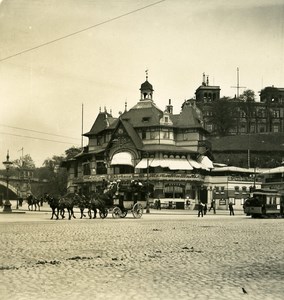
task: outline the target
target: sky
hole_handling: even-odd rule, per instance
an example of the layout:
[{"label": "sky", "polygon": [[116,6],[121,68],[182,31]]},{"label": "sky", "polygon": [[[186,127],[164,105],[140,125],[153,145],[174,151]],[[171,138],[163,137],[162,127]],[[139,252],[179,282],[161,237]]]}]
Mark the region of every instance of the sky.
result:
[{"label": "sky", "polygon": [[[55,155],[63,155],[68,148],[81,145],[81,132],[89,132],[100,110],[111,112],[115,118],[124,110],[126,101],[128,110],[140,100],[140,86],[145,80],[145,70],[148,70],[148,79],[154,89],[153,100],[160,109],[164,110],[170,99],[174,108],[174,113],[179,113],[184,100],[194,97],[195,90],[201,85],[203,72],[209,76],[209,84],[220,86],[222,96],[233,97],[237,92],[233,87],[237,85],[237,68],[239,68],[239,79],[240,93],[246,89],[254,90],[259,101],[259,91],[266,86],[284,87],[284,0],[163,0],[11,0],[0,0],[0,159],[5,162],[8,149],[12,161],[28,153],[39,168],[45,160]],[[87,145],[88,139],[83,137],[83,146]]]}]

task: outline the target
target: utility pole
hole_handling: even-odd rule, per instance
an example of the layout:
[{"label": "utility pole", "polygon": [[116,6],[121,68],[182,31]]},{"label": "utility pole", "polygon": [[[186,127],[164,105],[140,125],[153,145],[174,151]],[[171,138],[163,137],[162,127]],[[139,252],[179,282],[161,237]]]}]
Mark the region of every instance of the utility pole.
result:
[{"label": "utility pole", "polygon": [[243,86],[240,86],[239,83],[239,67],[237,67],[237,85],[235,86],[231,86],[231,88],[236,88],[237,89],[237,93],[236,96],[238,100],[239,97],[239,92],[240,88],[247,88]]},{"label": "utility pole", "polygon": [[82,121],[81,126],[81,148],[83,148],[83,125],[84,111],[84,105],[82,102],[82,118],[81,123]]}]

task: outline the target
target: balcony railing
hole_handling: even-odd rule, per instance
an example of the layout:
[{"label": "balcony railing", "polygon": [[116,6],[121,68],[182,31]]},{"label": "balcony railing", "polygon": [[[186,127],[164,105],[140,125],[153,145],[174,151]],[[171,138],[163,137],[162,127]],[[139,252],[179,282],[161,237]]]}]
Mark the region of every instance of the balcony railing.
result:
[{"label": "balcony railing", "polygon": [[99,182],[103,180],[104,179],[109,181],[122,180],[129,180],[138,179],[142,181],[148,180],[147,179],[147,178],[151,181],[161,181],[159,180],[168,181],[182,181],[204,181],[205,176],[198,174],[180,174],[160,173],[156,173],[152,174],[149,174],[148,178],[146,174],[116,174],[94,175],[87,175],[80,177],[72,179],[74,183],[90,182]]}]

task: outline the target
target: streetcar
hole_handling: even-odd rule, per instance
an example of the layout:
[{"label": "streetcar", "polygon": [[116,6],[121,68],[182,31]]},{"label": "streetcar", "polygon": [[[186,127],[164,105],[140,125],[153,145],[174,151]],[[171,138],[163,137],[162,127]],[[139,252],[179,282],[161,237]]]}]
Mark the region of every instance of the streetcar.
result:
[{"label": "streetcar", "polygon": [[244,212],[247,216],[251,216],[253,218],[260,217],[258,218],[269,217],[283,217],[284,205],[284,192],[272,189],[260,189],[254,191],[249,198],[245,201],[243,206]]}]

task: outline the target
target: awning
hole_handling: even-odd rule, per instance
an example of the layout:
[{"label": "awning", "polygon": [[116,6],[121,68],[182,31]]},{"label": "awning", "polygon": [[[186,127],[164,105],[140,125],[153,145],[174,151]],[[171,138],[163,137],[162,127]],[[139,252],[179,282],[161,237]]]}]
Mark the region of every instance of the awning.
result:
[{"label": "awning", "polygon": [[135,168],[144,168],[144,169],[148,167],[157,167],[168,168],[172,170],[193,170],[193,168],[187,159],[156,159],[158,158],[150,159],[149,159],[148,163],[146,158],[143,158],[136,166]]},{"label": "awning", "polygon": [[188,159],[188,160],[190,164],[193,168],[198,169],[202,168],[202,165],[196,161],[191,159]]},{"label": "awning", "polygon": [[120,152],[115,154],[114,154],[111,161],[111,165],[127,165],[134,166],[134,160],[132,154],[128,152]]},{"label": "awning", "polygon": [[213,162],[206,156],[201,156],[198,160],[200,164],[201,164],[203,169],[207,170],[214,169]]},{"label": "awning", "polygon": [[143,158],[135,167],[135,168],[144,169],[145,169],[149,166],[150,166],[151,161],[152,163],[153,158],[147,159],[149,158]]},{"label": "awning", "polygon": [[267,170],[261,173],[264,174],[273,174],[280,173],[284,173],[284,166],[281,166]]}]

